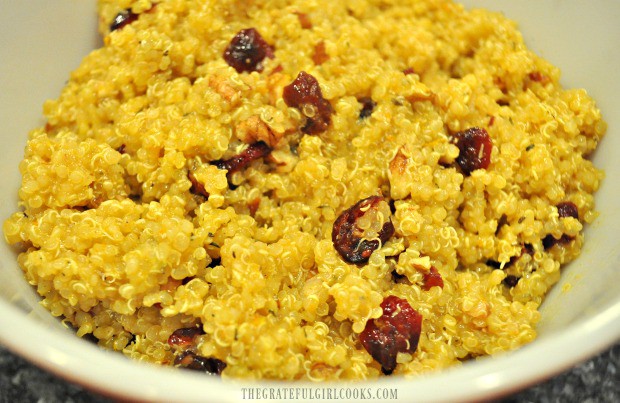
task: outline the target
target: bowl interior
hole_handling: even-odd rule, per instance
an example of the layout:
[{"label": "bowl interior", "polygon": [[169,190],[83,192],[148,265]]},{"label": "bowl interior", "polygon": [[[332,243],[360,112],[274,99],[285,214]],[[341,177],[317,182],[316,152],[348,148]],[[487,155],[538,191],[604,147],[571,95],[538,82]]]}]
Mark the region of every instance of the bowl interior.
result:
[{"label": "bowl interior", "polygon": [[[562,82],[567,87],[584,87],[597,101],[610,128],[594,157],[595,164],[606,171],[606,178],[597,196],[598,220],[586,228],[586,241],[582,256],[566,267],[561,281],[550,293],[542,308],[543,318],[539,327],[540,336],[537,341],[516,352],[468,363],[459,368],[407,381],[392,378],[368,384],[374,387],[393,387],[398,389],[399,398],[444,401],[488,397],[507,392],[550,376],[603,349],[620,338],[620,279],[617,268],[620,264],[620,248],[616,231],[620,226],[620,212],[615,208],[620,194],[620,169],[612,153],[620,147],[620,87],[617,70],[620,65],[620,51],[616,42],[620,35],[620,2],[611,0],[592,3],[547,1],[470,0],[462,2],[469,6],[479,6],[500,11],[518,22],[528,45],[540,55],[562,69]],[[20,177],[18,169],[28,131],[42,124],[41,106],[46,99],[56,97],[73,69],[77,67],[82,57],[100,44],[96,29],[95,1],[57,0],[31,0],[6,4],[0,16],[0,136],[3,152],[0,162],[0,218],[3,222],[16,208]],[[15,261],[15,251],[1,241],[0,249],[0,342],[39,365],[104,393],[127,398],[178,401],[194,401],[209,396],[220,396],[221,401],[241,399],[243,383],[228,385],[212,379],[131,362],[116,354],[107,353],[76,337],[39,305],[36,293],[25,281]],[[261,385],[283,386],[277,383],[262,382]]]}]

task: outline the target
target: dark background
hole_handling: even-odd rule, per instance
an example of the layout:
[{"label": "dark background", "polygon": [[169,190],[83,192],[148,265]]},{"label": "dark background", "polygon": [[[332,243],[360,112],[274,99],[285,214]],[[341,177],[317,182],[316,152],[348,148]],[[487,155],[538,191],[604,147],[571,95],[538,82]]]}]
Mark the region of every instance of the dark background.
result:
[{"label": "dark background", "polygon": [[[500,403],[513,403],[530,402],[534,403],[568,402],[591,403],[620,403],[620,343],[603,353],[563,374],[541,384],[502,399]],[[0,346],[0,403],[17,403],[21,402],[54,403],[58,402],[71,403],[110,403],[108,399],[91,393],[77,386],[39,369]]]}]

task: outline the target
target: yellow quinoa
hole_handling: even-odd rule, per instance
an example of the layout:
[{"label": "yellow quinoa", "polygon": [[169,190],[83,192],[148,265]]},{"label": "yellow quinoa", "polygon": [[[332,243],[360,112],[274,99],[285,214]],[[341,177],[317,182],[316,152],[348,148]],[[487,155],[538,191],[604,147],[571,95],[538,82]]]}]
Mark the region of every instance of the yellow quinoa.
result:
[{"label": "yellow quinoa", "polygon": [[[394,374],[410,376],[458,364],[472,358],[514,349],[535,339],[540,304],[566,264],[580,255],[584,225],[595,219],[593,195],[604,175],[588,160],[607,128],[597,107],[585,90],[561,88],[559,70],[527,49],[515,24],[500,14],[465,8],[448,0],[249,0],[98,0],[103,46],[89,54],[72,74],[59,98],[44,103],[46,125],[30,133],[21,165],[20,209],[3,224],[6,241],[24,248],[17,258],[27,280],[36,288],[45,307],[76,329],[78,336],[94,335],[100,345],[139,360],[187,367],[183,353],[225,364],[223,377],[293,379],[364,379],[382,376],[382,366],[361,343],[360,335],[383,315],[382,302],[390,295],[405,301],[424,319],[415,351],[398,350]],[[359,222],[359,237],[379,243],[364,263],[350,263],[336,250],[332,237],[335,221],[358,201],[381,195],[383,207]],[[319,111],[312,106],[289,106],[282,93],[302,71],[315,78],[331,112],[326,130],[312,134],[305,129]],[[272,51],[254,70],[239,72],[223,57],[237,33],[253,27]],[[459,136],[470,128],[484,129],[491,141],[488,166],[467,171],[460,164]],[[261,140],[270,151],[231,173],[216,162],[228,161]],[[186,328],[198,329],[183,343],[168,342],[175,331]],[[393,223],[394,235],[378,241],[382,224]],[[125,25],[111,26],[119,14],[130,18]],[[566,205],[576,207],[577,216],[560,212]],[[433,276],[443,283],[427,283]]]}]

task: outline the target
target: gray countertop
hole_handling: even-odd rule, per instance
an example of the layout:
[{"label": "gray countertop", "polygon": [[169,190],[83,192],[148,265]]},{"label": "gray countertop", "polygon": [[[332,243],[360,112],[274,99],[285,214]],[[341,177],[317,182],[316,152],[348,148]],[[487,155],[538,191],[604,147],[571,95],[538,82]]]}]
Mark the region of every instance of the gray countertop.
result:
[{"label": "gray countertop", "polygon": [[[603,353],[563,374],[541,384],[504,398],[500,403],[510,403],[533,402],[539,403],[564,402],[594,403],[603,402],[615,403],[620,402],[620,343]],[[73,403],[83,402],[96,403],[106,403],[111,401],[103,397],[92,393],[39,369],[0,346],[0,403],[36,402],[41,403],[54,403],[58,402]]]}]

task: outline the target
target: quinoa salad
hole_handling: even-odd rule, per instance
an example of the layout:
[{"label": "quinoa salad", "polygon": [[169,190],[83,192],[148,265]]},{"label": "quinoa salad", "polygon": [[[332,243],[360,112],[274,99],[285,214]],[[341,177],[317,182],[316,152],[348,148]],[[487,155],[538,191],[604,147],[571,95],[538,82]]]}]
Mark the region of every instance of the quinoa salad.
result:
[{"label": "quinoa salad", "polygon": [[449,0],[249,0],[98,0],[101,47],[90,53],[70,76],[58,98],[44,103],[45,125],[30,132],[20,170],[19,207],[3,224],[5,239],[16,248],[25,277],[41,296],[41,304],[79,335],[132,358],[228,378],[301,380],[370,379],[385,376],[413,376],[517,348],[535,340],[540,306],[551,287],[559,280],[564,265],[580,256],[584,226],[595,220],[594,195],[604,175],[589,159],[607,129],[598,107],[585,90],[562,88],[559,69],[527,49],[515,23],[501,14],[479,9],[469,10]]}]

